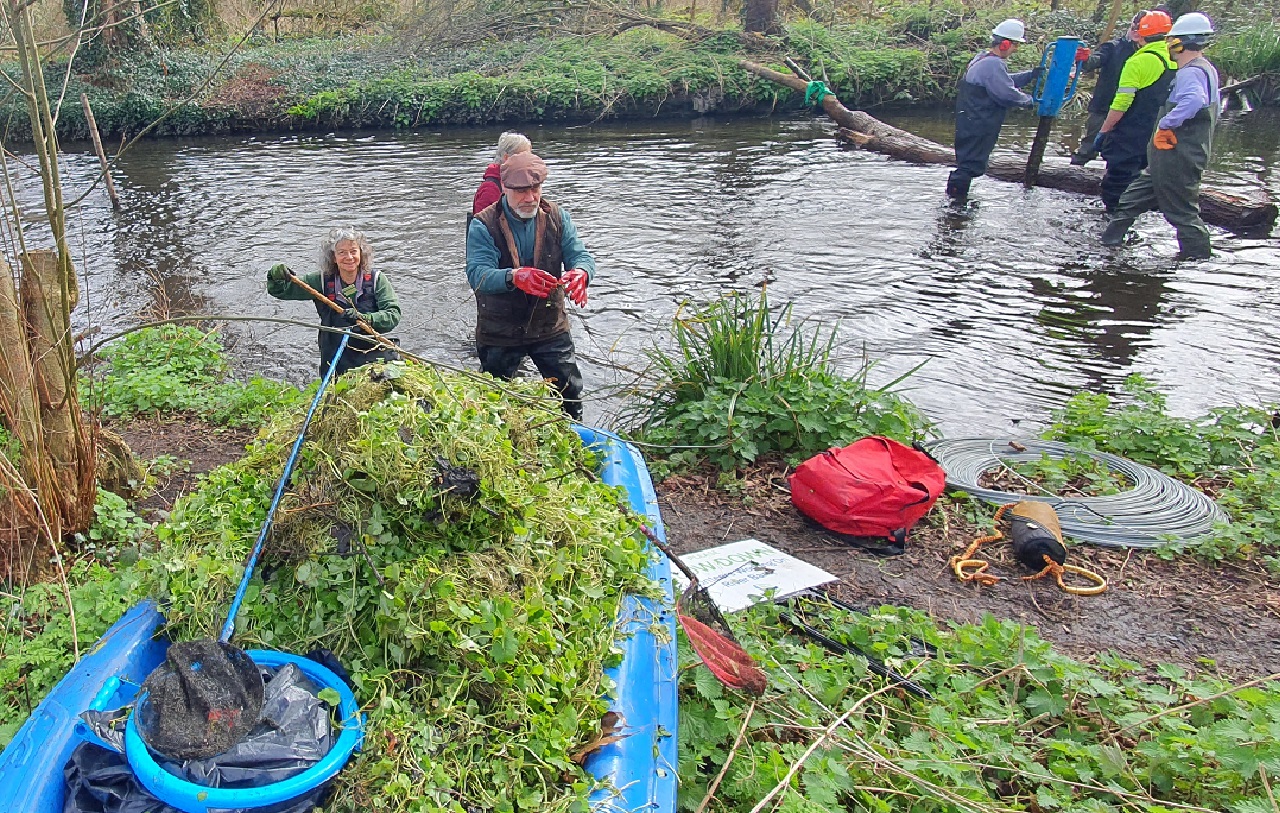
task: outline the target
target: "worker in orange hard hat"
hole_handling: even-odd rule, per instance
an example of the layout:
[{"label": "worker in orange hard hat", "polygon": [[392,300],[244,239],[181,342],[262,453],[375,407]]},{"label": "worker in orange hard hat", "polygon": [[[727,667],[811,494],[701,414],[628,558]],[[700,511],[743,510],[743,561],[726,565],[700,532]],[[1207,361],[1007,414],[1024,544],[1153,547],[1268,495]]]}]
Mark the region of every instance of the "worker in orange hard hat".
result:
[{"label": "worker in orange hard hat", "polygon": [[1150,11],[1142,17],[1137,27],[1135,41],[1140,47],[1126,62],[1121,72],[1116,95],[1100,130],[1098,145],[1108,166],[1101,183],[1101,197],[1108,213],[1113,213],[1123,192],[1147,165],[1147,146],[1174,77],[1176,65],[1169,56],[1164,40],[1172,25],[1169,15],[1161,11]]},{"label": "worker in orange hard hat", "polygon": [[1085,165],[1098,155],[1095,141],[1108,114],[1119,84],[1120,75],[1125,63],[1140,47],[1137,42],[1139,22],[1149,12],[1144,10],[1137,13],[1126,30],[1112,40],[1101,44],[1094,49],[1082,66],[1082,72],[1097,72],[1097,78],[1088,109],[1088,117],[1085,133],[1071,159],[1072,165]]}]

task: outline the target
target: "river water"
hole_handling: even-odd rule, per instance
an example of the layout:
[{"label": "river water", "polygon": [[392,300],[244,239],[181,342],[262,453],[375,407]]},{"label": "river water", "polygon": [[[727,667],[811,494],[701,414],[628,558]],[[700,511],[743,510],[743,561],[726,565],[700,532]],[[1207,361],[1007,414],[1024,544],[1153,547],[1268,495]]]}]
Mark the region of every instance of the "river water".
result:
[{"label": "river water", "polygon": [[[840,366],[850,372],[870,357],[874,384],[927,362],[901,389],[950,435],[1040,426],[1070,393],[1083,389],[1114,392],[1131,372],[1152,377],[1168,393],[1173,410],[1189,416],[1214,406],[1280,398],[1280,241],[1273,236],[1238,237],[1214,230],[1215,260],[1176,264],[1173,232],[1156,213],[1139,220],[1136,243],[1117,251],[1096,244],[1103,222],[1100,203],[1082,196],[984,179],[975,183],[974,204],[959,211],[945,204],[945,167],[912,165],[835,146],[827,119],[800,117],[774,120],[709,119],[526,129],[552,169],[545,195],[568,207],[601,268],[586,309],[571,316],[588,388],[587,421],[610,426],[648,346],[666,340],[678,306],[767,285],[773,303],[795,302],[796,314],[839,331]],[[458,129],[409,133],[342,133],[142,142],[122,159],[116,177],[123,208],[113,212],[101,187],[90,190],[69,221],[85,285],[76,327],[100,326],[106,335],[137,321],[160,287],[175,310],[206,314],[316,320],[310,304],[277,302],[264,294],[264,270],[276,261],[311,270],[321,235],[333,224],[352,223],[370,234],[378,266],[394,283],[406,316],[397,333],[406,348],[449,364],[476,367],[471,341],[475,309],[463,270],[465,214],[498,129]],[[1280,200],[1280,179],[1270,171],[1280,157],[1280,114],[1270,109],[1226,118],[1208,183],[1229,190],[1263,189]],[[232,322],[227,328],[240,369],[305,382],[315,373],[315,331],[287,324]],[[936,111],[880,115],[901,128],[949,142],[950,115]],[[86,145],[69,145],[63,168],[69,200],[85,190],[97,166]],[[1025,153],[1035,127],[1030,115],[1017,115],[1007,124],[1000,147]],[[1080,122],[1061,121],[1050,150],[1064,155]],[[35,208],[39,191],[14,164],[21,199]]]}]

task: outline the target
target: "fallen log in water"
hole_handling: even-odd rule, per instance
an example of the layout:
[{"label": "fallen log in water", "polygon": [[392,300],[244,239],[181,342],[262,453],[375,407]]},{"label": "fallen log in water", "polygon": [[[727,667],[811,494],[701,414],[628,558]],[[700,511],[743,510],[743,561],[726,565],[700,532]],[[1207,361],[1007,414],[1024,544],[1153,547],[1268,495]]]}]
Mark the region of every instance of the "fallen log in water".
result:
[{"label": "fallen log in water", "polygon": [[[822,101],[823,110],[841,127],[836,137],[842,141],[904,160],[921,163],[954,165],[954,152],[951,148],[891,126],[862,111],[850,110],[840,103],[835,95],[826,95]],[[1264,197],[1245,197],[1202,188],[1200,199],[1202,217],[1208,223],[1236,231],[1268,230],[1276,223],[1278,207]],[[1040,168],[1036,182],[1038,186],[1092,195],[1099,194],[1102,171],[1093,168],[1073,166],[1066,162],[1048,159]],[[1007,156],[994,156],[986,174],[1001,180],[1022,183],[1025,176],[1025,160]],[[795,75],[782,73],[743,59],[740,64],[745,70],[802,93],[806,90],[807,82]]]}]

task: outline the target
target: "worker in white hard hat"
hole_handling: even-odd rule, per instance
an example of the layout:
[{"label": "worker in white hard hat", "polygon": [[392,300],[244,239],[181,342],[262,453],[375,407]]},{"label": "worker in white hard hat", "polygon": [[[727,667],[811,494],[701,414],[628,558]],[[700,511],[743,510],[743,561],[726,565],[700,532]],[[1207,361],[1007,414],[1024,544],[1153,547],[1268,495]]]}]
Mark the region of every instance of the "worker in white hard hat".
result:
[{"label": "worker in white hard hat", "polygon": [[1168,51],[1178,67],[1169,97],[1161,109],[1155,132],[1148,146],[1148,167],[1126,190],[1102,238],[1103,245],[1121,245],[1127,231],[1139,214],[1157,208],[1177,232],[1181,259],[1202,259],[1211,256],[1210,235],[1198,209],[1201,178],[1211,154],[1213,135],[1220,111],[1219,78],[1216,67],[1202,55],[1214,32],[1211,21],[1203,13],[1190,13],[1178,17],[1165,37]]},{"label": "worker in white hard hat", "polygon": [[960,83],[957,94],[955,150],[956,154],[956,169],[950,173],[946,189],[947,195],[958,202],[967,197],[972,179],[985,174],[990,155],[995,146],[1008,109],[1012,107],[1030,107],[1033,103],[1032,97],[1018,89],[1034,81],[1040,75],[1041,68],[1010,75],[1005,62],[1025,40],[1025,25],[1017,19],[1007,19],[993,29],[991,47],[971,60]]}]

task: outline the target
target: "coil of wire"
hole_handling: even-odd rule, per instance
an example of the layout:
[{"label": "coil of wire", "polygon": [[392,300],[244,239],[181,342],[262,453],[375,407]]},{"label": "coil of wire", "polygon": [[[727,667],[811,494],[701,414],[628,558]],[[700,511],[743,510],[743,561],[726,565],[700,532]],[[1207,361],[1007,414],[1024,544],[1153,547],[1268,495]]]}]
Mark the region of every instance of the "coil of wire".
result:
[{"label": "coil of wire", "polygon": [[[1081,450],[1059,442],[1022,440],[988,439],[946,439],[925,443],[925,447],[946,473],[947,486],[998,505],[1026,500],[1048,503],[1057,511],[1064,534],[1073,539],[1110,547],[1153,548],[1172,543],[1189,542],[1210,534],[1216,524],[1227,523],[1227,517],[1209,496],[1154,469],[1111,454]],[[1052,495],[1030,495],[983,488],[979,484],[984,473],[1006,467],[1011,463],[1038,461],[1043,455],[1054,459],[1087,456],[1128,479],[1131,489],[1114,495],[1068,498]]]}]

